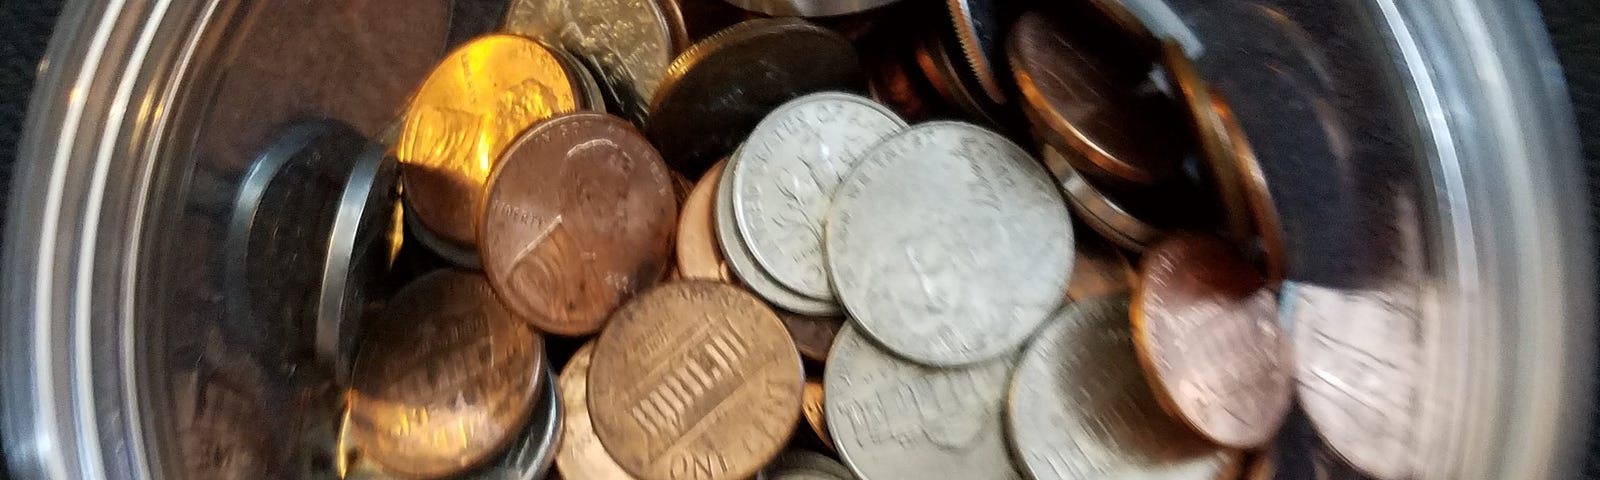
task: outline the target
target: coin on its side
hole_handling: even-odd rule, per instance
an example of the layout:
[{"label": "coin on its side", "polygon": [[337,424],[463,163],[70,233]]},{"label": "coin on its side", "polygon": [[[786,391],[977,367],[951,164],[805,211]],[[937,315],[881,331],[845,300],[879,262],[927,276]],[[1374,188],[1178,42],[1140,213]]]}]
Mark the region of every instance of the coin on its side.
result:
[{"label": "coin on its side", "polygon": [[1235,154],[1236,170],[1254,221],[1255,230],[1260,240],[1267,285],[1275,289],[1281,282],[1285,273],[1286,250],[1283,228],[1264,173],[1256,155],[1234,114],[1219,92],[1213,90],[1211,96],[1213,109],[1221,120]]},{"label": "coin on its side", "polygon": [[[800,314],[818,316],[836,316],[841,313],[838,303],[816,299],[799,294],[781,285],[761,268],[738,233],[732,197],[733,177],[724,173],[719,180],[716,195],[715,217],[718,242],[731,273],[753,292],[778,308]],[[734,157],[729,158],[730,163],[738,156],[736,151]]]},{"label": "coin on its side", "polygon": [[387,237],[398,223],[392,213],[398,204],[398,170],[395,160],[386,154],[384,147],[373,145],[360,154],[339,199],[338,211],[327,238],[328,250],[322,273],[315,336],[315,346],[319,359],[332,366],[337,383],[347,384],[361,320],[386,295],[384,278],[390,273],[390,254],[394,250]]},{"label": "coin on its side", "polygon": [[642,125],[649,112],[649,103],[677,52],[668,13],[659,0],[606,0],[602,1],[552,0],[516,0],[511,3],[504,25],[505,30],[545,41],[572,53],[594,68],[600,82],[620,109],[617,113]]},{"label": "coin on its side", "polygon": [[564,478],[585,479],[630,480],[634,478],[616,464],[597,437],[588,406],[588,373],[592,358],[594,341],[585,344],[575,352],[556,380],[562,396],[563,414],[562,440],[557,449],[555,459],[557,469]]},{"label": "coin on its side", "polygon": [[734,217],[745,244],[764,271],[787,288],[808,297],[831,302],[836,301],[828,275],[823,243],[823,223],[835,189],[863,153],[885,138],[907,127],[905,122],[887,108],[867,98],[839,92],[822,92],[799,97],[778,107],[754,128],[732,162]]},{"label": "coin on its side", "polygon": [[460,480],[539,480],[545,478],[553,465],[555,448],[563,442],[563,411],[561,394],[552,383],[555,375],[546,363],[546,368],[539,373],[543,377],[539,382],[545,386],[532,416],[522,433],[497,460],[489,465],[459,477]]},{"label": "coin on its side", "polygon": [[726,282],[730,280],[727,264],[718,245],[716,227],[713,218],[717,190],[726,160],[712,166],[694,185],[682,204],[676,237],[677,268],[681,278],[714,280]]},{"label": "coin on its side", "polygon": [[815,361],[824,362],[835,340],[837,333],[845,322],[844,318],[831,316],[808,316],[780,310],[775,310],[787,329],[802,356]]},{"label": "coin on its side", "polygon": [[652,146],[625,121],[609,115],[585,112],[557,116],[530,129],[511,146],[489,182],[480,247],[486,274],[507,307],[542,331],[564,335],[580,335],[597,331],[624,300],[660,280],[670,265],[671,241],[677,218],[677,204],[669,172]]},{"label": "coin on its side", "polygon": [[578,109],[579,103],[572,80],[561,61],[550,50],[530,39],[513,35],[489,35],[473,40],[450,53],[421,85],[407,111],[395,154],[400,162],[406,207],[416,214],[422,225],[450,242],[471,247],[476,244],[484,186],[490,171],[512,140],[527,127],[554,115]]},{"label": "coin on its side", "polygon": [[1215,92],[1201,76],[1198,70],[1179,44],[1171,40],[1164,40],[1162,44],[1161,63],[1168,82],[1178,93],[1188,110],[1190,123],[1194,137],[1199,145],[1223,214],[1224,226],[1230,237],[1237,241],[1250,238],[1254,232],[1251,204],[1247,197],[1238,169],[1239,159],[1227,127],[1218,111],[1213,108]]},{"label": "coin on its side", "polygon": [[1104,480],[1134,478],[1153,480],[1214,480],[1237,478],[1242,454],[1206,442],[1163,413],[1137,364],[1128,326],[1128,297],[1122,295],[1081,301],[1060,311],[1024,351],[1011,383],[1006,417],[1009,437],[1017,461],[1033,480]]},{"label": "coin on its side", "polygon": [[694,479],[744,479],[754,474],[781,451],[800,419],[804,376],[798,354],[775,314],[756,298],[735,286],[709,281],[682,281],[665,284],[643,293],[622,307],[596,341],[588,378],[590,412],[600,441],[622,469],[643,480]]},{"label": "coin on its side", "polygon": [[1030,12],[1022,16],[1011,28],[1006,49],[1012,71],[1023,100],[1023,110],[1046,142],[1060,149],[1078,172],[1103,184],[1124,186],[1130,188],[1158,186],[1179,176],[1183,151],[1172,132],[1177,131],[1176,112],[1169,101],[1156,102],[1138,94],[1137,75],[1122,71],[1128,69],[1103,57],[1107,52],[1096,51],[1075,36],[1073,31],[1042,13]]},{"label": "coin on its side", "polygon": [[865,91],[866,76],[852,43],[836,33],[796,18],[754,19],[738,24],[695,44],[673,61],[651,104],[651,114],[646,133],[673,167],[696,177],[718,159],[730,153],[772,109],[793,98],[818,91]]},{"label": "coin on its side", "polygon": [[1094,235],[1077,235],[1072,276],[1066,290],[1068,298],[1077,301],[1103,296],[1129,293],[1136,282],[1136,273],[1126,256],[1107,241]]},{"label": "coin on its side", "polygon": [[996,69],[997,62],[1001,57],[1006,25],[1001,16],[1001,3],[994,0],[946,0],[951,22],[969,71],[976,79],[990,101],[1000,104],[1006,103],[1007,97],[999,73]]},{"label": "coin on its side", "polygon": [[543,342],[500,304],[482,276],[444,269],[419,278],[397,293],[385,308],[379,323],[366,331],[352,377],[352,386],[348,396],[351,434],[364,453],[390,472],[416,477],[437,477],[465,471],[493,458],[524,428],[538,392],[544,359]]},{"label": "coin on its side", "polygon": [[1014,352],[1062,302],[1073,263],[1073,232],[1067,208],[1049,173],[1025,151],[997,133],[968,124],[929,121],[886,140],[865,155],[838,190],[827,221],[826,248],[830,269],[841,301],[860,330],[900,356],[929,366],[952,366],[978,363]]},{"label": "coin on its side", "polygon": [[1229,242],[1213,235],[1182,233],[1169,236],[1144,253],[1131,307],[1135,345],[1152,387],[1163,406],[1202,435],[1222,445],[1238,448],[1257,448],[1272,438],[1290,410],[1294,387],[1290,342],[1278,323],[1278,300],[1252,265]]},{"label": "coin on its side", "polygon": [[802,408],[803,416],[812,430],[823,444],[831,450],[836,450],[831,436],[828,431],[826,423],[824,387],[822,381],[814,379],[807,379],[803,393]]},{"label": "coin on its side", "polygon": [[763,471],[765,478],[769,480],[854,480],[857,478],[846,467],[826,456],[815,452],[800,450],[792,450],[780,456]]},{"label": "coin on its side", "polygon": [[933,368],[906,361],[873,344],[853,326],[843,328],[824,372],[825,417],[841,458],[858,477],[865,479],[939,478],[1019,480],[1008,455],[1002,425],[1005,386],[1016,363],[1014,355],[961,368]]},{"label": "coin on its side", "polygon": [[1043,162],[1058,178],[1061,190],[1065,192],[1070,209],[1093,230],[1121,248],[1134,252],[1141,252],[1163,235],[1162,230],[1134,216],[1121,206],[1085,181],[1064,159],[1063,154],[1046,145],[1043,149]]}]

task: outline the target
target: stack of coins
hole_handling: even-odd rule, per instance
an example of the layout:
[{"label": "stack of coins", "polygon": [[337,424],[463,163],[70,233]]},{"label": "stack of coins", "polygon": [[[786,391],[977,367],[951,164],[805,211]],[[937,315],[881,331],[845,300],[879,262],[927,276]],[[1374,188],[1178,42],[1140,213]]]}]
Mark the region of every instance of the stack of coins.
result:
[{"label": "stack of coins", "polygon": [[[339,157],[352,174],[317,234],[330,236],[313,344],[344,394],[335,450],[338,476],[358,478],[542,478],[553,471],[566,479],[925,478],[1004,479],[1218,479],[1271,477],[1280,453],[1269,449],[1293,407],[1297,375],[1317,377],[1300,396],[1330,458],[1377,478],[1407,478],[1406,458],[1359,443],[1362,433],[1404,439],[1402,430],[1348,425],[1346,413],[1377,423],[1381,415],[1361,398],[1339,399],[1368,358],[1391,366],[1379,380],[1400,392],[1415,367],[1407,359],[1375,356],[1329,319],[1328,308],[1372,318],[1413,315],[1396,298],[1376,303],[1313,289],[1288,292],[1289,315],[1313,326],[1292,336],[1315,355],[1296,357],[1278,316],[1286,248],[1266,177],[1226,99],[1208,85],[1177,43],[1157,37],[1117,1],[1089,0],[1030,11],[994,1],[672,0],[513,0],[500,31],[469,40],[445,56],[418,88],[392,132],[371,147],[278,152],[264,159]],[[745,18],[702,38],[691,32]],[[1397,322],[1370,321],[1402,336]],[[285,134],[305,144],[306,126]]]}]

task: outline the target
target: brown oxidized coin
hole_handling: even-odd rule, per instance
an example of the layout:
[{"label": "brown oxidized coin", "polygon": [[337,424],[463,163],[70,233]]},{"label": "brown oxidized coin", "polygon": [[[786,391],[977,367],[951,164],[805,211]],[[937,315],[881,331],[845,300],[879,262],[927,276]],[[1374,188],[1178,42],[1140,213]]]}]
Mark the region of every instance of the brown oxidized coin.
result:
[{"label": "brown oxidized coin", "polygon": [[1213,90],[1201,77],[1196,67],[1176,42],[1166,39],[1162,44],[1161,62],[1169,83],[1179,94],[1188,110],[1195,139],[1199,146],[1223,214],[1224,226],[1230,237],[1236,241],[1243,241],[1252,235],[1251,206],[1240,180],[1237,153],[1226,126],[1218,112],[1214,109]]},{"label": "brown oxidized coin", "polygon": [[1232,110],[1214,88],[1211,93],[1212,108],[1218,116],[1227,134],[1235,155],[1236,169],[1243,192],[1253,218],[1263,255],[1264,269],[1269,287],[1276,288],[1284,278],[1286,253],[1282,225],[1263,171],[1252,148]]},{"label": "brown oxidized coin", "polygon": [[610,326],[599,335],[589,373],[589,406],[601,443],[622,468],[642,480],[694,479],[711,480],[748,478],[780,452],[799,420],[804,378],[799,356],[776,315],[754,296],[734,286],[710,281],[681,281],[662,285],[636,297],[617,311]]},{"label": "brown oxidized coin", "polygon": [[555,459],[557,469],[564,478],[581,479],[628,480],[633,478],[618,466],[600,442],[596,434],[588,406],[587,393],[588,371],[592,360],[594,341],[585,344],[575,352],[556,380],[560,392],[562,404],[562,432]]},{"label": "brown oxidized coin", "polygon": [[1089,48],[1067,28],[1038,11],[1022,15],[1012,28],[1006,45],[1012,71],[1022,97],[1023,110],[1043,140],[1059,149],[1077,171],[1100,185],[1128,188],[1160,185],[1178,176],[1183,151],[1174,141],[1176,110],[1162,98],[1139,95],[1140,73],[1102,57],[1103,52]]},{"label": "brown oxidized coin", "polygon": [[434,478],[461,472],[490,459],[523,429],[540,386],[544,359],[543,342],[499,303],[482,276],[451,270],[440,270],[417,279],[398,293],[385,308],[380,324],[368,329],[352,374],[352,386],[348,396],[351,434],[364,453],[391,472],[408,476]]},{"label": "brown oxidized coin", "polygon": [[730,278],[727,266],[718,243],[713,217],[716,192],[726,159],[712,166],[693,187],[684,202],[680,214],[676,239],[677,269],[681,278],[715,280],[727,282]]},{"label": "brown oxidized coin", "polygon": [[794,18],[752,20],[740,23],[696,44],[673,61],[653,100],[647,134],[674,168],[695,177],[733,150],[772,109],[795,97],[819,91],[865,92],[866,78],[859,58],[850,42],[835,32]]},{"label": "brown oxidized coin", "polygon": [[820,362],[825,362],[834,340],[844,321],[844,318],[836,317],[808,316],[780,310],[774,310],[782,321],[801,355],[809,359]]},{"label": "brown oxidized coin", "polygon": [[1289,341],[1277,323],[1278,311],[1276,297],[1256,271],[1226,240],[1210,235],[1183,233],[1170,236],[1146,251],[1131,308],[1135,344],[1147,377],[1165,409],[1220,445],[1242,448],[1258,447],[1272,438],[1287,413],[1293,389]]},{"label": "brown oxidized coin", "polygon": [[600,113],[577,113],[552,118],[527,131],[510,147],[489,182],[480,246],[485,273],[509,309],[543,331],[564,335],[582,335],[598,330],[613,310],[626,299],[662,278],[669,266],[671,242],[677,215],[677,204],[669,172],[651,145],[624,120]]}]

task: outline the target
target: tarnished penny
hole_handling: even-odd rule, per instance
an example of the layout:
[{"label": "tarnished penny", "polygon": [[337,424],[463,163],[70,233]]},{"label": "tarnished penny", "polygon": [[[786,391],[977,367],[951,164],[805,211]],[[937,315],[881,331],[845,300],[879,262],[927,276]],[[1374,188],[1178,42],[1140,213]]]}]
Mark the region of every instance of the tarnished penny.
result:
[{"label": "tarnished penny", "polygon": [[542,340],[500,305],[483,277],[448,269],[425,275],[401,290],[386,306],[379,324],[367,329],[352,377],[353,383],[348,396],[351,434],[364,453],[391,472],[416,477],[436,477],[462,472],[490,459],[524,428],[539,388],[544,359]]},{"label": "tarnished penny", "polygon": [[588,404],[588,373],[592,358],[594,342],[590,341],[578,349],[567,363],[556,381],[561,392],[563,409],[562,440],[557,448],[555,460],[557,469],[564,478],[581,479],[627,480],[634,478],[615,463],[600,441],[595,431]]},{"label": "tarnished penny", "polygon": [[717,190],[726,160],[722,160],[714,165],[696,182],[683,203],[679,219],[676,242],[677,267],[681,278],[729,281],[728,267],[718,244],[716,228],[713,217]]},{"label": "tarnished penny", "polygon": [[677,51],[668,14],[659,0],[517,0],[511,2],[504,27],[507,31],[542,40],[570,52],[592,67],[600,83],[620,110],[616,113],[642,125],[649,112],[649,102]]},{"label": "tarnished penny", "polygon": [[783,322],[799,351],[805,358],[824,363],[838,332],[845,320],[841,317],[804,315],[778,310],[774,310]]},{"label": "tarnished penny", "polygon": [[473,40],[450,53],[421,85],[404,117],[404,125],[395,152],[400,163],[406,206],[416,214],[422,225],[451,242],[468,246],[475,245],[485,182],[497,160],[517,134],[537,122],[557,114],[575,110],[580,105],[571,79],[556,56],[533,40],[513,35],[489,35]]},{"label": "tarnished penny", "polygon": [[1137,279],[1135,271],[1126,256],[1105,240],[1094,235],[1077,235],[1072,275],[1067,286],[1067,295],[1071,300],[1079,301],[1102,296],[1129,293]]},{"label": "tarnished penny", "polygon": [[1020,466],[1032,480],[1108,480],[1136,478],[1150,480],[1223,480],[1237,478],[1242,454],[1205,442],[1163,412],[1140,371],[1130,337],[1127,296],[1118,296],[1081,301],[1060,311],[1024,351],[1011,381],[1006,420],[1013,453]]},{"label": "tarnished penny", "polygon": [[809,426],[826,447],[831,450],[835,450],[832,438],[828,431],[826,423],[824,386],[820,379],[808,379],[805,384],[802,401],[803,415]]},{"label": "tarnished penny", "polygon": [[643,480],[694,479],[742,479],[751,476],[781,451],[800,418],[804,377],[799,356],[775,314],[759,300],[735,286],[710,281],[684,281],[665,284],[639,295],[617,311],[611,324],[596,340],[589,375],[589,405],[596,432],[604,447],[624,470]]},{"label": "tarnished penny", "polygon": [[1229,242],[1211,235],[1182,233],[1169,236],[1145,252],[1140,269],[1140,280],[1134,292],[1131,319],[1140,363],[1145,367],[1153,390],[1166,409],[1209,439],[1230,447],[1253,448],[1269,441],[1281,425],[1291,405],[1293,368],[1289,341],[1278,324],[1278,300],[1255,269]]},{"label": "tarnished penny", "polygon": [[1012,26],[1007,43],[1007,53],[1012,71],[1023,100],[1023,110],[1045,141],[1059,149],[1078,172],[1103,184],[1150,187],[1167,182],[1179,174],[1183,152],[1173,132],[1177,131],[1174,105],[1138,94],[1140,72],[1127,72],[1128,68],[1102,57],[1108,52],[1093,50],[1063,25],[1039,12],[1028,12]]},{"label": "tarnished penny", "polygon": [[1053,148],[1046,146],[1043,150],[1043,161],[1056,177],[1062,190],[1066,193],[1068,204],[1077,217],[1095,231],[1121,248],[1134,252],[1141,252],[1163,235],[1162,230],[1134,216],[1121,206],[1090,185],[1069,165],[1061,154]]},{"label": "tarnished penny", "polygon": [[1263,265],[1268,286],[1275,288],[1281,283],[1284,275],[1286,254],[1283,227],[1264,174],[1253,149],[1229,106],[1217,91],[1213,90],[1211,97],[1213,103],[1212,108],[1218,115],[1231,143],[1235,158],[1239,181],[1248,204],[1263,255]]},{"label": "tarnished penny", "polygon": [[795,18],[751,20],[735,25],[692,46],[673,61],[653,101],[647,133],[671,165],[692,176],[699,175],[718,159],[730,153],[769,111],[794,97],[818,91],[865,91],[866,76],[853,46],[839,34]]},{"label": "tarnished penny", "polygon": [[670,263],[671,240],[677,217],[677,204],[669,172],[651,145],[624,120],[600,113],[575,113],[552,118],[527,131],[510,148],[489,182],[480,247],[486,274],[509,309],[543,331],[564,335],[579,335],[597,331],[613,310],[626,299],[662,278]]},{"label": "tarnished penny", "polygon": [[1223,214],[1224,226],[1230,237],[1239,242],[1250,238],[1255,231],[1252,220],[1252,206],[1241,183],[1241,177],[1238,169],[1239,159],[1227,127],[1218,111],[1214,107],[1214,91],[1200,75],[1197,69],[1179,44],[1171,40],[1164,40],[1162,44],[1161,62],[1169,83],[1177,92],[1188,110],[1195,140],[1199,146]]}]

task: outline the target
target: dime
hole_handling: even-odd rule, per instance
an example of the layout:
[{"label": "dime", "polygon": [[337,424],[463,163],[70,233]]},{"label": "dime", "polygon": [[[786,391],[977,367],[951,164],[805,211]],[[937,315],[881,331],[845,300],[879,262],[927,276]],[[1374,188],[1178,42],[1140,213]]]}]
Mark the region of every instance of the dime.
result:
[{"label": "dime", "polygon": [[915,48],[915,61],[934,91],[948,103],[966,116],[991,126],[1001,125],[999,105],[980,93],[981,87],[971,86],[956,64],[955,54],[945,37],[934,32],[927,32],[919,36]]},{"label": "dime", "polygon": [[1072,275],[1066,290],[1068,298],[1077,301],[1103,296],[1128,293],[1136,282],[1136,274],[1127,258],[1106,241],[1093,235],[1077,235]]},{"label": "dime", "polygon": [[316,351],[320,359],[332,367],[338,384],[347,384],[359,325],[374,303],[385,297],[383,277],[389,272],[392,247],[388,237],[396,222],[392,213],[397,203],[397,165],[382,146],[370,146],[358,158],[339,200],[337,213],[328,236],[328,251],[323,270],[315,336]]},{"label": "dime", "polygon": [[778,453],[790,436],[800,416],[804,376],[798,354],[776,316],[756,298],[729,284],[703,281],[684,281],[665,284],[640,295],[616,312],[614,321],[596,340],[589,375],[589,407],[600,442],[624,470],[641,479],[742,479],[754,474]]},{"label": "dime", "polygon": [[742,283],[764,299],[781,309],[806,315],[823,316],[835,316],[841,313],[838,303],[815,299],[801,295],[779,284],[761,269],[737,232],[732,196],[733,180],[732,175],[722,175],[719,181],[715,213],[717,236],[729,270],[737,275]]},{"label": "dime", "polygon": [[824,455],[814,452],[802,450],[791,450],[783,454],[764,470],[767,479],[772,480],[855,480],[855,476],[843,465]]},{"label": "dime", "polygon": [[1215,480],[1237,478],[1240,453],[1208,444],[1168,417],[1161,409],[1137,365],[1128,324],[1128,301],[1126,295],[1081,301],[1058,312],[1023,353],[1011,382],[1006,420],[1014,456],[1032,480],[1083,479]]},{"label": "dime", "polygon": [[1072,211],[1092,229],[1121,248],[1134,252],[1141,252],[1164,234],[1161,230],[1133,216],[1122,207],[1091,186],[1068,165],[1060,153],[1048,146],[1043,149],[1043,161],[1059,179],[1061,189],[1065,192]]},{"label": "dime", "polygon": [[679,219],[676,242],[677,264],[681,278],[731,281],[726,262],[718,245],[716,226],[713,222],[713,213],[716,200],[716,193],[726,161],[722,160],[714,165],[696,182],[683,203]]},{"label": "dime", "polygon": [[777,316],[781,319],[801,354],[806,358],[821,362],[825,361],[838,332],[844,322],[844,318],[828,316],[810,316],[797,314],[776,309]]},{"label": "dime", "polygon": [[1285,249],[1283,228],[1265,177],[1254,151],[1227,103],[1223,101],[1220,93],[1213,90],[1212,95],[1213,109],[1217,114],[1228,136],[1235,154],[1236,170],[1254,221],[1252,222],[1260,239],[1268,287],[1276,288],[1281,282],[1284,275]]},{"label": "dime", "polygon": [[629,480],[633,478],[615,462],[597,438],[587,401],[588,373],[592,358],[594,342],[590,341],[579,348],[570,359],[557,380],[557,384],[562,394],[562,403],[564,413],[562,439],[556,452],[555,462],[558,470],[565,478],[582,479]]},{"label": "dime", "polygon": [[1329,451],[1360,470],[1378,479],[1411,479],[1416,471],[1415,433],[1419,426],[1422,349],[1417,340],[1421,334],[1421,313],[1416,296],[1393,290],[1345,290],[1302,283],[1285,283],[1283,316],[1292,326],[1297,376],[1298,402]]},{"label": "dime", "polygon": [[1179,94],[1189,111],[1194,136],[1199,144],[1223,213],[1224,225],[1230,236],[1237,241],[1249,238],[1254,230],[1251,216],[1252,208],[1242,185],[1238,168],[1239,160],[1227,128],[1218,112],[1214,109],[1213,90],[1200,76],[1195,66],[1179,44],[1171,40],[1163,40],[1161,61],[1169,83]]},{"label": "dime", "polygon": [[552,118],[530,129],[510,147],[489,182],[480,246],[487,276],[508,308],[543,331],[564,335],[579,335],[598,331],[612,311],[626,299],[661,279],[668,268],[677,208],[669,172],[649,143],[624,120],[600,113],[573,113]]},{"label": "dime", "polygon": [[392,473],[416,477],[437,477],[465,471],[485,462],[505,448],[526,422],[541,382],[543,363],[543,343],[497,301],[483,277],[445,269],[424,276],[401,290],[387,305],[378,326],[367,330],[355,368],[349,397],[351,434],[364,453]]},{"label": "dime", "polygon": [[1134,340],[1152,387],[1165,408],[1206,437],[1218,443],[1235,448],[1252,448],[1264,444],[1277,432],[1291,406],[1293,370],[1289,342],[1278,323],[1278,301],[1259,274],[1230,243],[1216,236],[1185,233],[1168,236],[1145,253],[1132,305]]},{"label": "dime", "polygon": [[1159,103],[1137,93],[1139,73],[1101,57],[1105,52],[1094,51],[1066,27],[1039,12],[1028,12],[1013,25],[1006,46],[1012,72],[1022,97],[1023,110],[1041,133],[1044,141],[1069,154],[1064,157],[1079,173],[1103,184],[1137,187],[1148,187],[1163,184],[1178,176],[1183,153],[1171,132],[1178,130],[1172,110],[1163,97]]},{"label": "dime", "polygon": [[804,296],[830,302],[837,301],[829,281],[823,247],[823,222],[835,189],[862,154],[885,138],[907,127],[904,121],[888,109],[868,99],[846,93],[822,92],[797,98],[778,107],[755,127],[732,161],[734,220],[748,249],[766,273],[783,286]]},{"label": "dime", "polygon": [[975,480],[1020,478],[1008,458],[1002,424],[1005,385],[1015,364],[1014,355],[962,368],[931,368],[904,360],[874,345],[853,326],[847,326],[841,331],[824,373],[825,417],[837,448],[845,464],[861,479],[954,478]]},{"label": "dime", "polygon": [[796,16],[801,17],[828,17],[853,14],[882,7],[894,3],[899,0],[724,0],[730,4],[749,11],[757,12],[776,17]]},{"label": "dime", "polygon": [[1000,58],[1005,28],[997,4],[992,0],[946,0],[956,37],[959,41],[963,55],[969,70],[992,102],[1004,104],[1006,100],[1006,95],[996,70],[996,59]]},{"label": "dime", "polygon": [[570,0],[514,0],[504,24],[507,31],[542,40],[572,53],[594,68],[600,82],[619,108],[618,114],[642,125],[649,113],[649,104],[677,50],[668,13],[657,0],[620,0],[598,1]]},{"label": "dime", "polygon": [[809,426],[826,447],[832,450],[836,450],[831,436],[828,431],[826,423],[824,386],[820,380],[808,379],[804,387],[802,405],[802,413]]},{"label": "dime", "polygon": [[673,61],[651,104],[651,118],[646,132],[674,168],[696,177],[716,160],[732,151],[770,110],[795,97],[818,91],[865,91],[865,74],[853,46],[839,34],[795,18],[749,20],[734,26],[694,45]]},{"label": "dime", "polygon": [[405,116],[402,134],[395,148],[401,169],[407,207],[415,212],[422,225],[452,243],[475,246],[485,181],[507,145],[524,129],[555,114],[572,111],[579,107],[572,80],[557,57],[534,40],[512,35],[490,35],[473,40],[450,53],[419,88]]},{"label": "dime", "polygon": [[827,223],[826,251],[839,298],[861,330],[895,353],[924,365],[945,366],[972,364],[1014,352],[1061,303],[1072,267],[1072,227],[1066,207],[1048,172],[1022,149],[996,133],[972,125],[952,122],[931,122],[912,127],[868,152],[838,189]]}]

